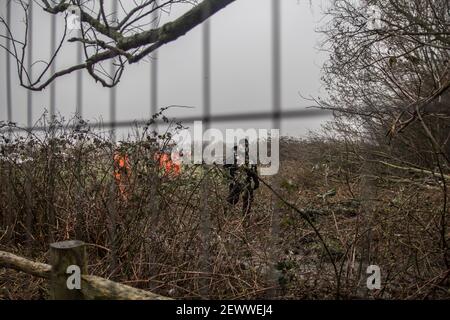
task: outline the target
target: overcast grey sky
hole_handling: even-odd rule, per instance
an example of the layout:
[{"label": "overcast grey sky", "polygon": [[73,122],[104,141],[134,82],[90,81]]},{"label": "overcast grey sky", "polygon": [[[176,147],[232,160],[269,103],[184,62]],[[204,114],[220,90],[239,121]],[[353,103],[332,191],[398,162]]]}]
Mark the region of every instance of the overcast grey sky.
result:
[{"label": "overcast grey sky", "polygon": [[[271,104],[271,0],[238,0],[211,18],[212,92],[212,114],[258,111],[270,111]],[[318,50],[320,35],[314,31],[321,25],[322,9],[329,0],[310,1],[306,0],[280,0],[282,9],[282,108],[291,110],[303,108],[312,104],[302,99],[299,94],[316,96],[325,94],[320,84],[321,68],[326,55]],[[159,49],[159,72],[158,79],[160,107],[171,105],[188,105],[196,108],[172,110],[169,116],[188,116],[202,114],[202,26],[196,28],[183,37]],[[150,113],[150,77],[151,63],[147,60],[128,67],[117,89],[117,120],[145,119]],[[86,73],[83,77],[83,117],[93,121],[100,119],[109,120],[109,90],[95,83]],[[50,53],[50,16],[36,7],[33,25],[33,58],[48,60]],[[76,75],[72,74],[59,79],[56,84],[56,101],[57,111],[67,118],[73,116],[76,108]],[[13,63],[12,91],[13,121],[26,124],[27,91],[19,86]],[[302,136],[309,129],[317,129],[326,118],[288,119],[283,121],[282,135]],[[6,120],[6,105],[5,52],[0,50],[0,120]],[[49,105],[49,89],[33,93],[33,119],[36,120]],[[76,48],[74,44],[66,44],[57,60],[57,69],[76,62]],[[212,124],[220,129],[242,127],[268,128],[272,124],[269,120]],[[174,19],[190,8],[186,5],[173,6],[171,14],[163,14],[161,23]],[[58,32],[62,31],[64,24],[63,17],[59,17],[57,22]],[[5,17],[6,1],[1,1],[0,14]],[[13,18],[20,22],[21,15],[18,11],[12,11]],[[14,28],[20,32],[20,23],[15,23]]]}]

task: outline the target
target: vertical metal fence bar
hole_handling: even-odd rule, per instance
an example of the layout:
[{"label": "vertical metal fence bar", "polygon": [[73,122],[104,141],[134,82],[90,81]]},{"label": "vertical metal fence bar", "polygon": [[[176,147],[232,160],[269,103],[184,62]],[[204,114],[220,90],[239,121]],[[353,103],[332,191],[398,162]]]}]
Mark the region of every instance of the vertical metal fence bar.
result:
[{"label": "vertical metal fence bar", "polygon": [[280,37],[281,33],[281,16],[280,0],[272,0],[272,68],[272,92],[273,124],[273,128],[281,130],[281,41]]},{"label": "vertical metal fence bar", "polygon": [[[33,48],[33,1],[30,1],[28,11],[29,9],[28,18],[28,37],[27,42],[28,40],[27,47],[28,45],[27,51],[28,49],[27,56],[27,67],[29,75],[30,81],[32,81],[32,70]],[[32,128],[32,106],[33,108],[32,99],[32,91],[27,89],[27,124],[28,128]]]},{"label": "vertical metal fence bar", "polygon": [[[375,182],[372,177],[374,168],[371,162],[364,162],[361,168],[360,190],[361,206],[361,214],[358,220],[365,229],[360,232],[360,240],[356,244],[359,252],[358,279],[357,295],[366,300],[369,294],[369,290],[366,282],[367,278],[366,270],[371,263],[371,241],[372,233],[371,235],[374,203],[373,199],[376,199],[376,191]],[[364,1],[364,6],[368,9],[370,4],[369,1]],[[372,57],[372,46],[369,46],[368,55]],[[366,69],[363,74],[367,78],[371,78]],[[370,12],[371,15],[374,12]]]},{"label": "vertical metal fence bar", "polygon": [[365,162],[361,168],[362,178],[360,179],[361,207],[361,213],[359,220],[364,229],[360,233],[360,240],[356,243],[359,253],[359,262],[357,270],[358,276],[358,280],[357,295],[367,300],[369,294],[369,290],[366,282],[367,276],[366,272],[367,268],[371,263],[371,239],[372,235],[371,232],[373,221],[373,209],[375,205],[374,200],[376,197],[376,190],[374,181],[371,177],[374,169],[371,163]]},{"label": "vertical metal fence bar", "polygon": [[[6,83],[7,117],[7,121],[12,121],[12,107],[11,84],[11,71],[10,56],[9,51],[11,47],[10,39],[6,39],[6,47],[8,52],[6,52]],[[11,226],[12,216],[12,211],[10,208],[12,201],[12,188],[8,185],[2,184],[3,192],[6,188],[6,199],[5,203],[8,204],[7,208],[2,221],[3,225],[7,226]],[[8,165],[7,170],[3,170],[3,167],[0,173],[1,179],[6,181],[11,182],[10,178],[11,176],[10,169]],[[11,24],[11,1],[7,1],[7,7],[6,22],[9,27]],[[12,232],[7,228],[6,238],[6,242],[10,240]],[[10,130],[9,135],[13,134]]]},{"label": "vertical metal fence bar", "polygon": [[[83,74],[82,70],[77,72],[76,83],[76,116],[77,116],[81,118],[83,117]],[[78,63],[81,63],[83,59],[83,44],[79,43],[78,45],[77,43],[77,59]],[[79,34],[80,38],[82,36],[82,32],[80,29]]]},{"label": "vertical metal fence bar", "polygon": [[[150,56],[150,99],[150,118],[158,112],[158,73],[159,71],[158,50],[155,50]],[[158,174],[158,167],[156,164],[153,171],[150,175],[151,191],[151,198],[155,200],[150,205],[151,210],[150,219],[150,225],[154,227],[156,231],[160,222],[160,198],[159,194],[160,182]],[[150,254],[148,258],[148,266],[149,274],[156,274],[157,272],[158,258],[154,255]],[[153,29],[157,28],[159,24],[159,10],[155,10],[151,17],[151,21]],[[158,125],[156,122],[151,125],[151,130],[158,131]],[[159,283],[149,283],[149,288],[153,290]],[[154,5],[155,9],[158,5],[158,0],[155,0]]]},{"label": "vertical metal fence bar", "polygon": [[[118,259],[118,238],[116,232],[117,224],[117,220],[116,189],[116,185],[114,181],[111,181],[110,188],[109,215],[110,220],[108,226],[111,255],[110,253],[110,267],[109,271],[112,278],[117,271]],[[111,141],[114,145],[113,148],[113,152],[115,152],[116,134],[116,103],[117,95],[116,88],[110,88],[110,113],[111,133],[110,137]],[[118,18],[118,0],[112,0],[112,15],[113,23],[115,24]],[[113,77],[115,72],[114,59],[111,59],[110,64],[110,76]],[[113,159],[113,155],[111,155],[111,160]]]},{"label": "vertical metal fence bar", "polygon": [[[56,37],[57,33],[56,27],[57,29],[56,22],[57,22],[56,15],[51,15],[51,39],[50,58],[52,58],[55,53],[56,49]],[[56,93],[56,82],[52,81],[50,85],[50,115],[54,117],[56,109],[55,103]],[[50,71],[51,75],[55,74],[56,70],[56,56],[55,59],[52,63],[50,69]]]},{"label": "vertical metal fence bar", "polygon": [[[54,182],[55,176],[55,162],[54,157],[50,156],[48,161],[49,165],[49,176],[47,182],[49,190],[47,194],[46,212],[48,231],[48,241],[53,243],[55,238],[56,222],[56,209],[54,205],[55,186]],[[50,55],[50,59],[55,59],[51,61],[50,72],[50,76],[54,75],[56,71],[56,63],[57,59],[55,55],[56,48],[57,26],[57,19],[56,15],[52,14],[51,17],[51,27],[50,34],[51,32]],[[50,116],[51,122],[56,114],[56,81],[52,81],[50,85]],[[50,149],[50,154],[53,154],[53,149]]]},{"label": "vertical metal fence bar", "polygon": [[[33,195],[32,193],[33,183],[31,171],[32,169],[31,164],[27,163],[24,167],[25,171],[28,176],[28,180],[25,185],[26,205],[25,226],[27,230],[27,244],[31,249],[33,241],[33,237],[31,236],[33,232]],[[28,47],[27,58],[27,67],[29,75],[30,80],[32,83],[33,75],[32,69],[33,57],[33,18],[34,10],[33,1],[30,1],[28,11],[29,9],[28,20],[28,36],[27,43]],[[33,122],[32,116],[33,116],[32,110],[33,108],[33,95],[31,90],[27,90],[27,127],[31,129]]]},{"label": "vertical metal fence bar", "polygon": [[[272,0],[272,109],[273,113],[272,124],[272,128],[281,130],[281,48],[281,21],[280,12],[281,0]],[[278,200],[273,195],[272,204],[273,213],[272,211],[271,239],[272,271],[271,279],[269,279],[272,284],[274,289],[268,294],[275,298],[278,294],[278,272],[277,268],[278,254],[278,247],[280,216],[280,209],[278,205]],[[276,177],[273,182],[275,190],[279,189]]]},{"label": "vertical metal fence bar", "polygon": [[[151,58],[151,77],[150,82],[151,80],[150,89],[151,98],[150,105],[150,116],[156,114],[158,110],[158,52],[157,50],[152,53]],[[152,15],[153,28],[157,28],[159,23],[159,17],[158,10],[155,10]],[[155,1],[155,6],[158,6],[158,0]]]},{"label": "vertical metal fence bar", "polygon": [[[116,113],[116,100],[117,96],[116,92],[116,88],[111,88],[110,91],[110,113],[111,133],[111,139],[114,144],[116,141]],[[114,73],[114,66],[112,61],[110,67],[111,73]]]},{"label": "vertical metal fence bar", "polygon": [[[12,106],[11,83],[11,69],[10,56],[9,52],[11,48],[11,44],[9,39],[6,39],[6,47],[7,51],[5,55],[6,55],[6,101],[7,115],[7,119],[8,121],[12,121]],[[7,25],[11,25],[11,1],[7,1],[6,4],[6,21]]]},{"label": "vertical metal fence bar", "polygon": [[211,55],[210,32],[210,21],[209,19],[204,22],[203,31],[203,85],[203,112],[204,128],[207,129],[209,128],[211,120]]},{"label": "vertical metal fence bar", "polygon": [[[202,82],[203,104],[203,130],[207,130],[210,126],[211,100],[210,69],[211,58],[210,45],[210,18],[203,22],[202,36],[203,68]],[[202,194],[201,225],[203,248],[202,256],[201,260],[202,270],[207,275],[210,271],[210,246],[209,248],[211,227],[210,222],[210,211],[208,207],[209,187],[208,168],[204,166],[204,177],[201,190]],[[205,276],[205,281],[200,282],[201,286],[201,293],[204,298],[209,297],[209,289],[210,283]],[[203,140],[201,144],[205,144]],[[206,11],[205,14],[209,14]]]},{"label": "vertical metal fence bar", "polygon": [[[111,139],[114,144],[116,141],[116,123],[117,119],[116,115],[117,107],[117,92],[116,87],[114,87],[110,89],[110,112],[111,134]],[[112,0],[112,18],[114,22],[115,23],[118,17],[117,11],[118,9],[118,0],[114,0],[113,2]],[[110,77],[114,77],[115,72],[114,59],[111,59],[110,64]]]}]

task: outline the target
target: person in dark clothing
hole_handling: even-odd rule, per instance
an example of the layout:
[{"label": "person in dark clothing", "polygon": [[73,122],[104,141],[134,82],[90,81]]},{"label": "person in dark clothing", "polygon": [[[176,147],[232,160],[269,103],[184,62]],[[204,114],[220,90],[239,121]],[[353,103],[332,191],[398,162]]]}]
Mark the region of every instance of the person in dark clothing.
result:
[{"label": "person in dark clothing", "polygon": [[259,186],[259,181],[257,173],[257,166],[254,164],[250,165],[249,160],[249,143],[247,139],[245,139],[245,160],[243,165],[239,167],[237,153],[238,147],[234,145],[233,152],[233,164],[225,164],[225,168],[227,169],[229,182],[228,184],[229,190],[227,198],[227,202],[232,205],[237,205],[242,194],[243,205],[242,210],[244,216],[246,216],[250,213],[252,204],[254,199],[254,192]]}]

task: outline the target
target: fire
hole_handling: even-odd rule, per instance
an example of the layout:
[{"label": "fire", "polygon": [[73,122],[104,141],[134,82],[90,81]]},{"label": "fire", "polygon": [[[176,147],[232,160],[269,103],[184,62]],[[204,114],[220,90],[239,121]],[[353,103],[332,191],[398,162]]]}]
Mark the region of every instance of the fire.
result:
[{"label": "fire", "polygon": [[[132,168],[130,160],[128,154],[122,152],[116,151],[113,156],[114,164],[114,178],[115,182],[118,187],[120,195],[125,202],[129,199],[129,189],[130,181],[132,174]],[[158,165],[159,169],[163,172],[163,176],[168,177],[176,177],[180,175],[181,171],[181,163],[180,159],[181,155],[177,153],[171,154],[167,152],[156,152],[154,158]]]},{"label": "fire", "polygon": [[179,161],[176,161],[179,159],[172,159],[172,158],[171,154],[164,152],[157,152],[155,155],[155,159],[159,164],[159,168],[164,171],[164,176],[170,176],[175,177],[179,175],[181,171],[181,165]]},{"label": "fire", "polygon": [[130,179],[132,173],[131,166],[128,155],[119,152],[115,152],[114,157],[114,178],[117,185],[118,185],[119,191],[123,200],[127,201],[129,196],[128,192],[128,188]]}]

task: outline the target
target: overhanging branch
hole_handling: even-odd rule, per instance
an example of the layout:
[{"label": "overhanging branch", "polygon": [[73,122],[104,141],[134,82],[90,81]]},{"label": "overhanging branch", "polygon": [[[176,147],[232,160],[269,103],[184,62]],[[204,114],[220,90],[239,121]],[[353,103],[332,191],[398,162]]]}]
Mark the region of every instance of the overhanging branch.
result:
[{"label": "overhanging branch", "polygon": [[[123,27],[126,23],[118,22],[117,26],[107,22],[104,7],[100,6],[101,11],[97,18],[80,8],[80,18],[83,25],[82,37],[72,37],[68,42],[77,42],[84,46],[85,50],[89,46],[95,50],[92,54],[87,55],[84,62],[53,73],[41,82],[42,75],[46,74],[50,64],[55,62],[52,59],[38,80],[27,86],[23,80],[20,84],[30,90],[41,91],[58,78],[78,70],[86,69],[93,78],[104,86],[111,87],[119,83],[119,78],[111,83],[96,72],[96,64],[119,57],[122,70],[125,63],[132,64],[141,60],[152,52],[165,44],[175,41],[236,0],[205,0],[193,7],[182,16],[155,29],[139,32],[129,36],[124,36],[130,31]],[[70,1],[62,0],[54,6],[46,0],[42,0],[44,11],[54,15],[66,12],[70,5]],[[25,67],[22,62],[24,58],[14,54],[19,70],[23,70]],[[129,19],[129,15],[123,19]],[[15,39],[11,37],[14,43]]]}]

